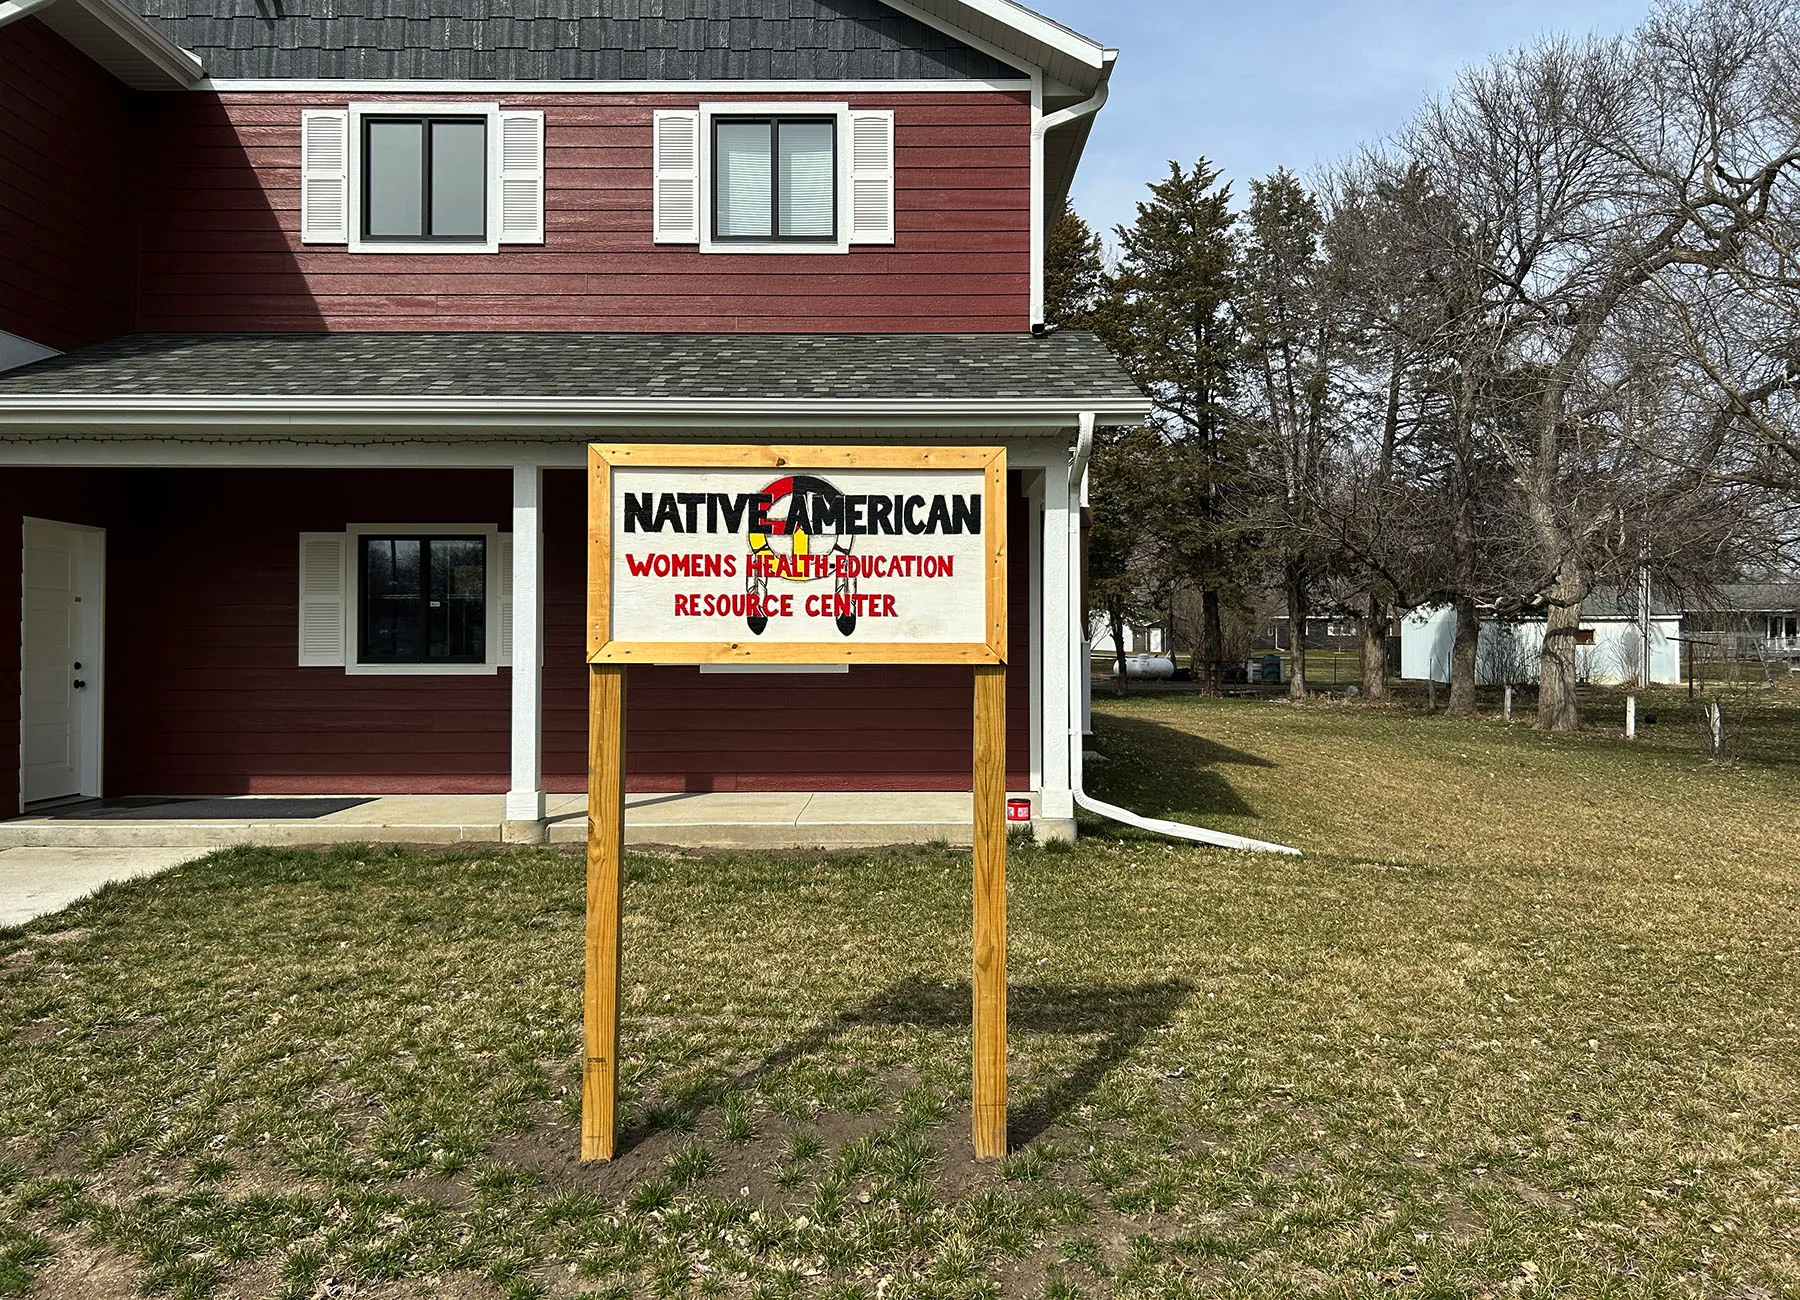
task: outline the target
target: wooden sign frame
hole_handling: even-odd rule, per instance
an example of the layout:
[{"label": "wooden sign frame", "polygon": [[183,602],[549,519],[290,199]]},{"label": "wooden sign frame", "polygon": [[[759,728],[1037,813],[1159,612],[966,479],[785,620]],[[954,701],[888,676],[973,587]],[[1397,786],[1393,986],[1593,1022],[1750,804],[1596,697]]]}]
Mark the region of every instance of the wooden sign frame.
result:
[{"label": "wooden sign frame", "polygon": [[[1007,489],[1005,449],[996,447],[687,446],[594,444],[588,454],[588,656],[590,681],[586,943],[585,947],[581,1159],[610,1160],[616,1151],[625,773],[626,668],[630,664],[764,663],[965,664],[974,669],[973,800],[972,1139],[977,1159],[1000,1159],[1006,1154],[1006,822],[1005,667],[1007,655]],[[981,469],[985,475],[985,643],[654,643],[615,639],[611,611],[612,469],[627,465],[651,468],[888,469]]]},{"label": "wooden sign frame", "polygon": [[[1006,457],[1004,448],[739,446],[735,445],[594,445],[589,446],[589,575],[587,656],[590,663],[710,664],[733,663],[997,664],[1005,661],[1007,608],[1005,543]],[[734,469],[760,467],[773,471],[828,471],[834,469],[983,470],[987,501],[1000,503],[999,517],[986,520],[986,641],[928,644],[828,641],[809,643],[763,643],[750,638],[716,643],[648,642],[615,639],[611,621],[611,476],[614,466],[659,469]]]}]

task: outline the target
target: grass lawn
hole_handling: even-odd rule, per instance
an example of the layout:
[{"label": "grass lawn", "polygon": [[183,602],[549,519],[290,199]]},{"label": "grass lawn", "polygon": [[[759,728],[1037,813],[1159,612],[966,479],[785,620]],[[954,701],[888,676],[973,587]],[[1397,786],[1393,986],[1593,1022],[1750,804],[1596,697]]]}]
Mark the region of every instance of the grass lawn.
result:
[{"label": "grass lawn", "polygon": [[1302,845],[1302,860],[1205,852],[1135,835],[1095,835],[1073,851],[1018,848],[1011,863],[1013,1157],[994,1167],[968,1159],[968,855],[944,849],[834,856],[634,856],[625,912],[626,1153],[608,1167],[575,1164],[582,877],[580,859],[550,851],[233,850],[0,935],[0,1295],[359,1296],[1166,1296],[1777,1297],[1800,1291],[1800,763],[1709,760],[1672,726],[1635,747],[1598,733],[1565,739],[1397,708],[1163,697],[1103,702],[1096,790],[1145,810]]}]

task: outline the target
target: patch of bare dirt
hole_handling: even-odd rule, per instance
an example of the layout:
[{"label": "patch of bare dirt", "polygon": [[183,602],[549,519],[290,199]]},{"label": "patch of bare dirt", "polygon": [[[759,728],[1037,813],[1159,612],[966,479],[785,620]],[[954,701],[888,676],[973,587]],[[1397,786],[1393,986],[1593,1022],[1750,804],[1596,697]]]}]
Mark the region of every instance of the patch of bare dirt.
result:
[{"label": "patch of bare dirt", "polygon": [[992,1271],[1004,1300],[1035,1300],[1043,1294],[1046,1277],[1058,1261],[1059,1250],[1057,1242],[1047,1241],[1025,1255],[999,1263]]},{"label": "patch of bare dirt", "polygon": [[27,1295],[35,1300],[134,1300],[139,1294],[140,1274],[135,1265],[109,1250],[62,1238],[56,1238],[56,1255],[38,1273]]},{"label": "patch of bare dirt", "polygon": [[210,1300],[263,1300],[280,1294],[282,1288],[279,1266],[272,1261],[257,1261],[227,1271],[215,1290],[210,1293]]},{"label": "patch of bare dirt", "polygon": [[1459,1197],[1453,1197],[1447,1204],[1443,1213],[1440,1235],[1451,1240],[1467,1241],[1482,1236],[1491,1229],[1487,1217],[1471,1207]]},{"label": "patch of bare dirt", "polygon": [[957,1198],[991,1186],[1000,1181],[999,1162],[978,1162],[973,1156],[971,1111],[965,1106],[951,1108],[944,1120],[926,1134],[936,1156],[937,1172],[934,1180],[940,1192],[948,1197]]}]

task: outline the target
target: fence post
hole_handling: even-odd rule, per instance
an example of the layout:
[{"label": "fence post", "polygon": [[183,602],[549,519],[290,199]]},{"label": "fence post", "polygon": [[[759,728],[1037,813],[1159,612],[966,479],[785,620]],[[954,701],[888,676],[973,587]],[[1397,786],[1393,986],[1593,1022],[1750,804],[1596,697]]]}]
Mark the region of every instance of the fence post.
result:
[{"label": "fence post", "polygon": [[1625,725],[1625,736],[1628,740],[1636,738],[1637,728],[1637,699],[1635,694],[1628,694],[1626,702]]},{"label": "fence post", "polygon": [[1428,691],[1428,712],[1435,713],[1437,706],[1437,695],[1435,677],[1428,677],[1427,681]]}]

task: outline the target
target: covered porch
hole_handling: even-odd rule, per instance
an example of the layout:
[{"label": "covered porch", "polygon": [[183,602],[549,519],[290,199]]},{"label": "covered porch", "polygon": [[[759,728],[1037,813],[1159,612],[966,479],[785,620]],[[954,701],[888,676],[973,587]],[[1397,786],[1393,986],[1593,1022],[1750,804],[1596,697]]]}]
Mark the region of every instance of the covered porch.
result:
[{"label": "covered porch", "polygon": [[[585,444],[658,441],[1003,444],[1009,453],[1008,783],[1046,836],[1073,834],[1069,742],[1080,720],[1071,705],[1072,443],[1081,418],[1127,419],[1144,406],[1107,356],[1083,336],[780,340],[747,372],[739,353],[769,337],[704,340],[739,394],[672,395],[654,346],[695,349],[694,340],[586,335],[580,394],[559,393],[548,369],[581,341],[554,335],[554,358],[509,337],[503,367],[482,358],[495,336],[408,338],[414,367],[427,347],[463,393],[368,398],[372,372],[344,364],[376,336],[121,341],[0,376],[0,534],[21,537],[21,561],[0,563],[28,610],[46,570],[29,556],[33,523],[68,528],[71,572],[89,566],[75,645],[18,642],[23,678],[36,672],[41,699],[20,695],[18,836],[179,833],[327,838],[577,838],[585,767]],[[634,667],[626,743],[637,842],[842,844],[959,838],[968,816],[971,690],[965,670],[923,666],[747,671]],[[454,537],[469,575],[453,594],[478,612],[458,663],[380,663],[358,658],[369,602],[356,589],[371,539],[431,539]],[[258,817],[252,807],[125,816],[48,800],[261,799],[335,796],[352,806],[301,818]],[[44,700],[59,695],[58,672],[82,689],[66,693],[69,780],[32,789],[32,761],[45,762]],[[790,372],[808,351],[861,375],[826,377],[810,395]]]}]

